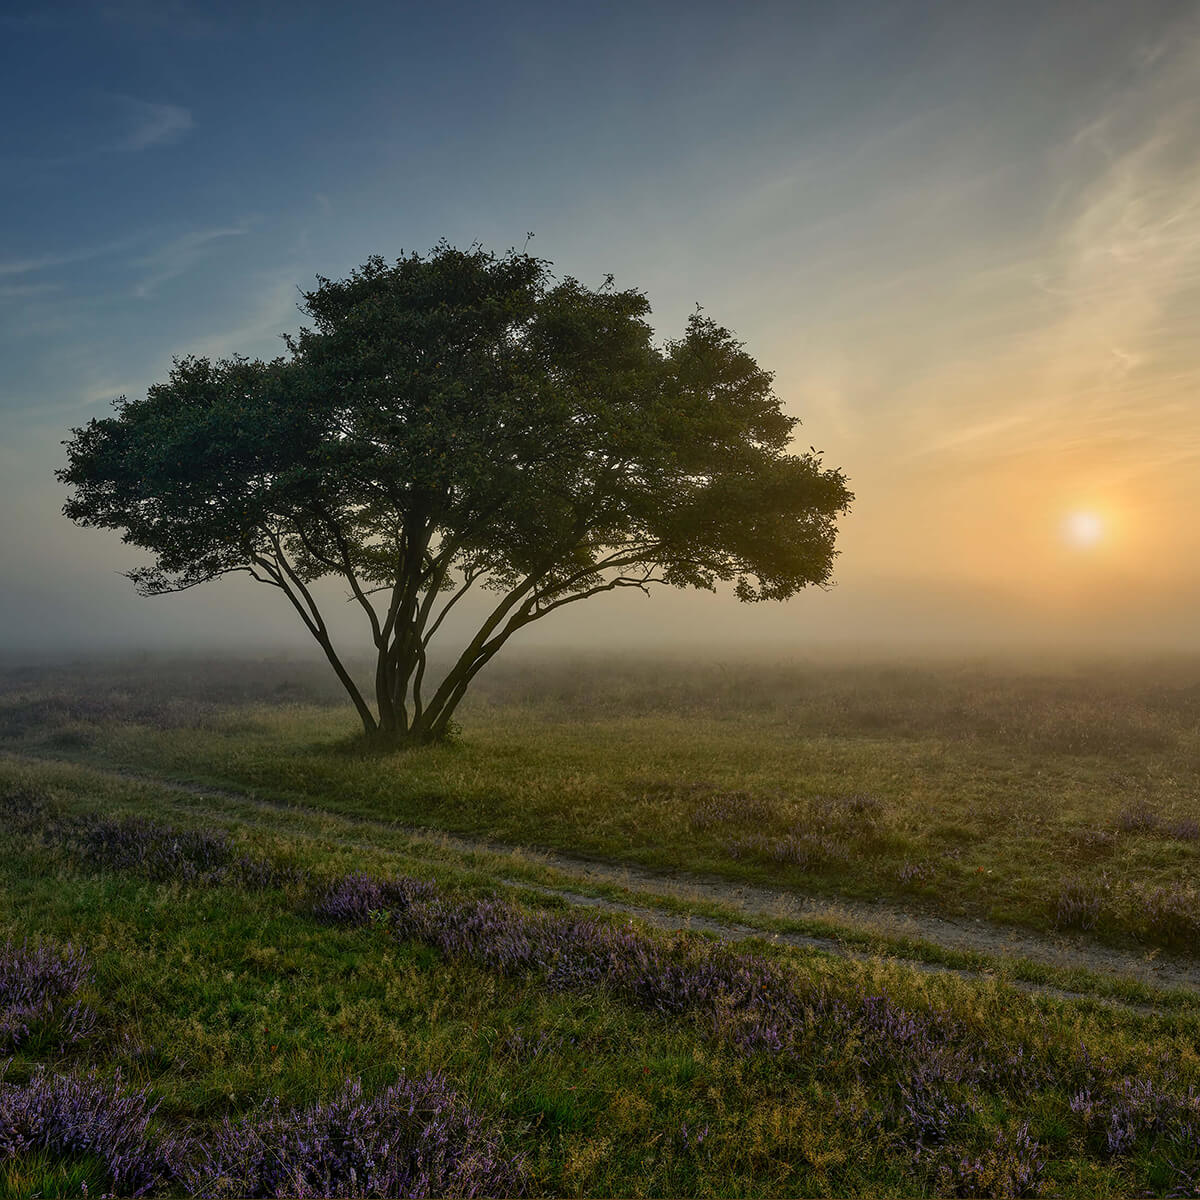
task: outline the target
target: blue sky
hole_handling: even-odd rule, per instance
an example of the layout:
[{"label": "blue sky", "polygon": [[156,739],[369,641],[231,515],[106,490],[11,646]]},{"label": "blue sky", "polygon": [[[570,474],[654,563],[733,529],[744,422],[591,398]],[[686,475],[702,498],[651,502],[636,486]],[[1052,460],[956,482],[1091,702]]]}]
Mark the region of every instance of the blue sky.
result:
[{"label": "blue sky", "polygon": [[[297,287],[348,271],[368,255],[478,240],[497,250],[526,242],[565,273],[644,287],[667,337],[697,301],[746,340],[813,441],[850,475],[859,500],[845,527],[839,589],[749,620],[778,640],[958,629],[967,641],[1003,612],[1014,635],[1142,630],[1186,642],[1197,588],[1200,353],[1192,348],[1200,287],[1200,120],[1195,92],[1200,26],[1194,5],[1108,3],[215,4],[129,2],[27,6],[11,0],[0,11],[0,88],[8,117],[0,133],[0,537],[0,644],[221,640],[232,626],[250,642],[283,636],[273,608],[233,582],[175,600],[137,601],[117,572],[140,561],[112,537],[66,524],[53,474],[67,430],[164,376],[174,354],[279,354],[278,333],[298,326]],[[667,628],[701,628],[728,602],[697,598],[604,612],[606,635],[661,637]],[[1087,556],[1057,536],[1063,516],[1079,506],[1101,513],[1111,537]]]}]

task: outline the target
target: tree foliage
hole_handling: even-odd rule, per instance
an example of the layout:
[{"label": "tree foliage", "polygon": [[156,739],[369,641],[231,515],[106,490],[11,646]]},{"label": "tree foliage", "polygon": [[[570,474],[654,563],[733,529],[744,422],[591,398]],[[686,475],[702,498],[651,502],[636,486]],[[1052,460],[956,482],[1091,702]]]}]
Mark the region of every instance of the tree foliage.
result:
[{"label": "tree foliage", "polygon": [[[153,563],[129,574],[143,595],[171,592],[239,571],[283,592],[325,652],[354,701],[368,733],[392,739],[439,739],[474,676],[516,631],[562,607],[615,588],[732,586],[742,601],[781,600],[831,577],[837,519],[852,499],[841,471],[823,467],[819,453],[788,453],[796,420],[783,413],[771,379],[730,333],[697,310],[676,341],[655,344],[643,293],[555,278],[544,259],[440,244],[426,255],[371,259],[343,280],[319,279],[301,305],[310,322],[275,361],[183,359],[141,399],[118,401],[116,415],[73,430],[61,479],[73,489],[63,511],[76,522],[121,530],[125,541],[151,552]],[[375,647],[374,709],[343,664],[310,586],[323,575],[340,577],[361,609]],[[448,613],[472,590],[493,593],[477,630],[436,684],[426,678],[429,653]]]}]

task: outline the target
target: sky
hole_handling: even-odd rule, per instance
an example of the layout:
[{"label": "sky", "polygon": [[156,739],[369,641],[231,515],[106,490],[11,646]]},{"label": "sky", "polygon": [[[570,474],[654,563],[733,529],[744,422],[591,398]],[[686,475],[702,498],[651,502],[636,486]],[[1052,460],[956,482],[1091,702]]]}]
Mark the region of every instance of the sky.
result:
[{"label": "sky", "polygon": [[1,2],[0,16],[0,498],[0,650],[189,646],[267,649],[301,642],[280,597],[237,578],[177,596],[142,600],[120,574],[145,560],[111,534],[67,523],[55,472],[68,431],[166,376],[174,355],[278,355],[281,333],[299,328],[298,288],[347,273],[366,258],[452,243],[528,247],[564,274],[644,289],[659,336],[675,336],[698,301],[772,372],[784,407],[803,421],[796,440],[845,470],[857,499],[841,530],[835,586],[778,605],[739,606],[729,595],[621,594],[592,601],[538,637],[591,647],[696,642],[780,647],[907,645],[1200,649],[1200,9],[1193,3],[756,2],[414,4],[148,0],[71,4]]}]

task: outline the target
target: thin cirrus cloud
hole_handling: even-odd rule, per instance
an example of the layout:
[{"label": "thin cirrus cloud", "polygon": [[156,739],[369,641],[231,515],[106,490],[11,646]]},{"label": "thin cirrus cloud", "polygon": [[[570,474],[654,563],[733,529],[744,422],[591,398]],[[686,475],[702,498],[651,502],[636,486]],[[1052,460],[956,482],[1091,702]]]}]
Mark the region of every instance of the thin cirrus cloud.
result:
[{"label": "thin cirrus cloud", "polygon": [[[148,297],[162,284],[184,274],[201,261],[220,241],[249,233],[250,222],[230,226],[189,231],[174,238],[131,263],[144,273],[134,287],[134,295],[140,298]],[[121,254],[146,241],[145,233],[103,243],[50,254],[0,259],[0,279],[33,276],[60,268]],[[22,280],[0,286],[0,298],[28,296],[58,290],[58,285],[45,282],[29,282]]]},{"label": "thin cirrus cloud", "polygon": [[1139,439],[1145,470],[1179,455],[1180,439],[1191,432],[1177,401],[1189,383],[1188,350],[1200,275],[1200,133],[1200,103],[1186,83],[1200,68],[1200,42],[1186,39],[1173,49],[1160,49],[1127,90],[1118,90],[1047,161],[1060,180],[1059,195],[1048,215],[1038,244],[1023,257],[1007,257],[1003,246],[975,277],[972,285],[994,330],[966,338],[965,317],[949,326],[957,347],[944,347],[935,367],[922,378],[910,412],[914,455],[975,453],[994,456],[1075,443],[1082,427],[1107,436]]},{"label": "thin cirrus cloud", "polygon": [[[75,249],[47,254],[0,259],[0,277],[8,277],[34,274],[64,266],[68,266],[121,253],[131,248],[141,240],[140,235],[135,235]],[[43,290],[45,285],[31,285]]]},{"label": "thin cirrus cloud", "polygon": [[235,353],[268,353],[268,347],[278,347],[280,334],[295,325],[300,295],[294,270],[285,268],[264,276],[251,294],[248,308],[234,324],[199,337],[190,342],[188,348],[191,353],[204,357],[219,358]]},{"label": "thin cirrus cloud", "polygon": [[190,109],[175,104],[143,101],[128,97],[118,97],[129,116],[129,127],[126,133],[112,145],[111,149],[117,152],[135,153],[159,146],[171,144],[178,141],[194,128],[195,123]]},{"label": "thin cirrus cloud", "polygon": [[170,102],[148,101],[122,94],[101,93],[97,98],[94,94],[88,106],[91,110],[107,110],[109,128],[96,132],[92,144],[77,146],[59,153],[38,154],[0,164],[32,170],[70,168],[112,155],[136,154],[176,144],[195,128],[196,122],[190,109]]},{"label": "thin cirrus cloud", "polygon": [[61,285],[50,283],[18,283],[16,284],[0,284],[0,301],[8,299],[22,299],[49,294],[60,290]]},{"label": "thin cirrus cloud", "polygon": [[146,269],[146,273],[135,286],[134,293],[139,298],[149,297],[163,284],[188,272],[223,240],[244,235],[249,231],[249,223],[189,232],[174,239],[139,261],[138,265]]}]

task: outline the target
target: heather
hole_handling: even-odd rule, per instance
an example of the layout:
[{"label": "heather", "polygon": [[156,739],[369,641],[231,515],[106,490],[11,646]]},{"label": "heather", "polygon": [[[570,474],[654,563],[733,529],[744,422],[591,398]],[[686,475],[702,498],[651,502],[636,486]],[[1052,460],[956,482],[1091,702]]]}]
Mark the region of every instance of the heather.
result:
[{"label": "heather", "polygon": [[169,1132],[155,1118],[158,1105],[147,1088],[125,1087],[119,1070],[106,1080],[94,1069],[83,1075],[49,1074],[39,1067],[25,1084],[0,1082],[0,1155],[9,1162],[9,1181],[31,1162],[51,1160],[78,1164],[109,1194],[129,1196],[181,1191],[203,1197],[287,1197],[494,1196],[519,1194],[523,1185],[522,1166],[505,1155],[495,1135],[440,1075],[402,1081],[367,1098],[358,1079],[348,1081],[333,1098],[300,1110],[283,1108],[277,1096],[236,1123],[227,1118],[213,1133]]},{"label": "heather", "polygon": [[278,888],[303,882],[303,872],[292,865],[239,849],[225,831],[182,827],[139,816],[110,817],[99,813],[65,814],[52,808],[42,799],[15,792],[7,804],[0,802],[0,818],[12,828],[35,829],[46,843],[66,846],[78,861],[102,869],[133,872],[151,879],[187,884],[210,885],[227,884],[252,889]]},{"label": "heather", "polygon": [[90,980],[91,973],[83,953],[74,946],[17,944],[10,940],[0,947],[0,1054],[35,1038],[51,1041],[61,1046],[78,1041],[89,1033],[95,1021],[94,1011],[77,996]]},{"label": "heather", "polygon": [[39,1068],[25,1085],[0,1080],[0,1158],[9,1159],[9,1173],[20,1169],[20,1160],[41,1153],[64,1159],[90,1159],[96,1164],[106,1189],[118,1195],[140,1196],[171,1181],[177,1169],[178,1148],[159,1137],[152,1124],[156,1107],[145,1089],[126,1089],[118,1073],[112,1080],[101,1079],[95,1070],[81,1077],[47,1073]]},{"label": "heather", "polygon": [[131,870],[155,879],[212,884],[226,882],[250,888],[278,887],[299,879],[295,869],[273,863],[260,856],[236,851],[225,834],[218,831],[183,829],[136,817],[113,820],[98,815],[62,823],[56,828],[47,825],[47,833],[58,832],[76,847],[83,860],[111,870]]},{"label": "heather", "polygon": [[329,1101],[298,1111],[283,1111],[277,1098],[239,1122],[226,1120],[184,1173],[188,1189],[202,1196],[259,1197],[366,1197],[493,1196],[518,1194],[523,1184],[521,1166],[506,1157],[493,1130],[463,1102],[442,1076],[430,1075],[418,1080],[405,1079],[367,1098],[359,1081],[351,1081]]},{"label": "heather", "polygon": [[[773,1089],[808,1091],[816,1077],[836,1081],[835,1118],[873,1141],[909,1186],[945,1195],[1033,1195],[1042,1189],[1066,1128],[1077,1152],[1121,1171],[1154,1162],[1169,1191],[1185,1195],[1196,1168],[1195,1146],[1200,1142],[1200,1091],[1162,1062],[1137,1074],[1098,1045],[1063,1037],[1045,1012],[1025,1012],[1016,1029],[997,1027],[967,1006],[930,1002],[822,969],[801,971],[785,957],[718,945],[687,935],[667,937],[604,919],[528,908],[496,895],[449,889],[426,878],[356,871],[323,882],[309,873],[309,896],[295,912],[294,892],[274,893],[283,920],[305,924],[310,936],[344,937],[358,929],[369,939],[358,955],[384,954],[380,938],[405,956],[415,944],[437,952],[424,971],[470,971],[492,996],[497,984],[620,1019],[652,1023],[642,1036],[653,1044],[667,1029],[717,1063],[741,1064]],[[482,1116],[442,1071],[414,1072],[370,1089],[352,1076],[310,1104],[289,1104],[275,1090],[237,1116],[216,1109],[207,1120],[180,1111],[167,1121],[148,1090],[124,1087],[120,1077],[46,1075],[39,1065],[26,1084],[7,1091],[10,1135],[19,1154],[38,1152],[95,1162],[112,1185],[127,1191],[182,1189],[201,1196],[510,1194],[524,1189],[538,1154],[514,1137],[523,1108]],[[196,915],[228,893],[273,903],[254,880],[213,870],[213,846],[238,857],[220,830],[186,831],[146,817],[116,821],[121,847],[136,830],[140,845],[193,848],[167,877],[151,852],[97,859],[78,830],[96,828],[94,813],[54,817],[30,843],[64,854],[96,883],[190,890]],[[518,1027],[492,1044],[513,1070],[574,1058],[577,1079],[599,1064],[593,1053],[577,1058],[578,1040],[544,1029]],[[672,1128],[672,1153],[693,1163],[708,1161],[723,1139],[714,1115],[690,1112]],[[1058,1096],[1054,1112],[1028,1110],[1030,1096]],[[155,1050],[143,1044],[123,1051],[128,1058],[154,1061]],[[102,1137],[114,1147],[107,1157],[97,1155]]]},{"label": "heather", "polygon": [[505,974],[531,976],[550,991],[602,989],[637,1007],[689,1019],[702,1035],[723,1042],[738,1054],[771,1056],[785,1065],[831,1057],[835,1046],[849,1059],[856,1084],[887,1080],[886,1098],[871,1118],[928,1169],[955,1195],[1030,1195],[1045,1167],[1045,1149],[1030,1136],[1028,1123],[996,1134],[996,1142],[979,1157],[960,1157],[956,1139],[973,1116],[1002,1098],[1014,1106],[1021,1096],[1057,1088],[1077,1088],[1069,1105],[1089,1138],[1097,1126],[1108,1133],[1103,1152],[1116,1158],[1161,1141],[1180,1160],[1171,1167],[1176,1186],[1187,1186],[1200,1144],[1200,1091],[1172,1079],[1128,1078],[1101,1062],[1085,1043],[1066,1050],[1050,1036],[1024,1043],[993,1036],[945,1012],[911,1010],[886,995],[865,995],[822,982],[799,987],[793,976],[768,959],[685,940],[674,944],[591,919],[530,914],[500,900],[455,901],[417,880],[378,880],[359,874],[337,881],[318,902],[316,912],[327,920],[386,920],[397,939],[424,941],[449,957],[464,958]]}]

